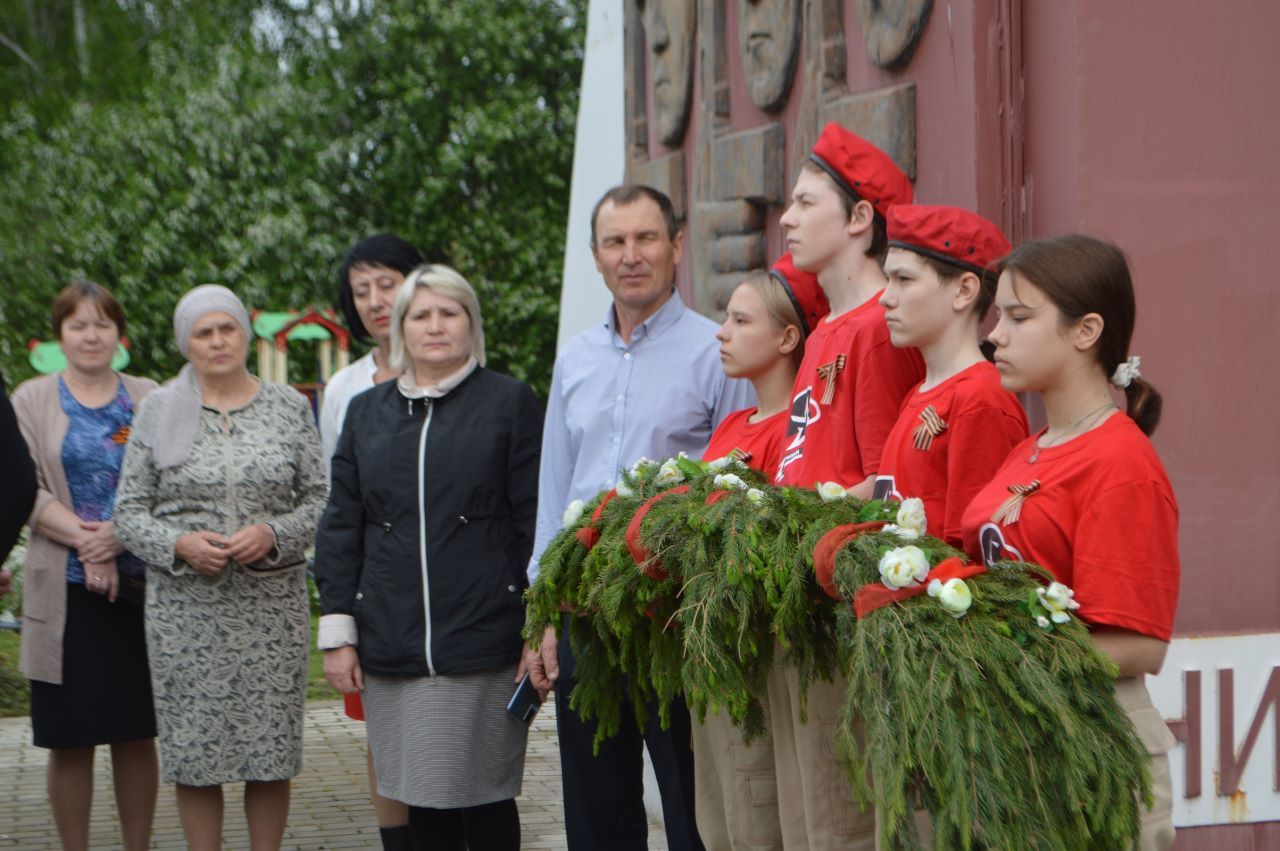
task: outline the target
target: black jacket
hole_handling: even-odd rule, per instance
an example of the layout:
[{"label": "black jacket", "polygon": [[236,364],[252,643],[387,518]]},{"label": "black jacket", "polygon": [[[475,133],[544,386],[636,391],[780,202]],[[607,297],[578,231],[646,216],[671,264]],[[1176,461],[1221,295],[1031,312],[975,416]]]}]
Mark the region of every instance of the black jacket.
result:
[{"label": "black jacket", "polygon": [[33,506],[37,487],[36,469],[31,454],[18,426],[14,411],[0,378],[0,469],[5,470],[4,487],[0,491],[0,566],[4,562],[27,521]]},{"label": "black jacket", "polygon": [[480,367],[441,399],[408,400],[392,380],[352,398],[332,462],[330,498],[317,533],[315,573],[324,614],[352,614],[357,622],[359,659],[363,670],[385,676],[418,676],[472,672],[513,664],[520,656],[527,568],[533,545],[543,413],[530,387],[514,379]]}]

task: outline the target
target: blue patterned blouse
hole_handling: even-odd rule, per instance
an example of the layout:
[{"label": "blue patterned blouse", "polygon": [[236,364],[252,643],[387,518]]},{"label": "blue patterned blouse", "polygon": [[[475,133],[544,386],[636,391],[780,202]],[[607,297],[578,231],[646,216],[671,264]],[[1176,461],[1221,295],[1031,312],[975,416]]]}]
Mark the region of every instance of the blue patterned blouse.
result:
[{"label": "blue patterned blouse", "polygon": [[[134,413],[133,403],[121,382],[113,400],[101,408],[89,408],[74,398],[64,381],[59,378],[59,390],[61,405],[70,422],[61,453],[61,460],[72,498],[74,513],[83,520],[104,521],[112,519],[120,470]],[[124,574],[141,578],[145,573],[145,563],[126,551],[116,558],[117,568]],[[67,582],[84,584],[84,567],[74,549],[68,555]]]}]

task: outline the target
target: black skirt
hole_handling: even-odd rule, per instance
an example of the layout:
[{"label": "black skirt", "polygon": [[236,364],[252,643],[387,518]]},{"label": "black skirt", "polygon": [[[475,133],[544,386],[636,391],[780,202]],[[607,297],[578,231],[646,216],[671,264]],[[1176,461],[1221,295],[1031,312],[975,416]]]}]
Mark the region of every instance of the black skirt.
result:
[{"label": "black skirt", "polygon": [[67,583],[67,616],[63,639],[63,684],[57,685],[39,681],[31,682],[31,714],[34,745],[45,748],[80,748],[156,737],[156,725],[145,639],[143,606],[122,600],[110,604],[105,596],[87,591],[83,585]]}]

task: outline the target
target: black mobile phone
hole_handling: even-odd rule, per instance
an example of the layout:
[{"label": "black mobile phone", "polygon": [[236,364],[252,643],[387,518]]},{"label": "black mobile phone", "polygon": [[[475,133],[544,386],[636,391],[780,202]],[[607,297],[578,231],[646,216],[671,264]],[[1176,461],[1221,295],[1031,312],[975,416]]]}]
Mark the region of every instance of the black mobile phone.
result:
[{"label": "black mobile phone", "polygon": [[531,724],[542,702],[537,691],[532,684],[528,673],[525,674],[505,709],[511,716],[527,725]]}]

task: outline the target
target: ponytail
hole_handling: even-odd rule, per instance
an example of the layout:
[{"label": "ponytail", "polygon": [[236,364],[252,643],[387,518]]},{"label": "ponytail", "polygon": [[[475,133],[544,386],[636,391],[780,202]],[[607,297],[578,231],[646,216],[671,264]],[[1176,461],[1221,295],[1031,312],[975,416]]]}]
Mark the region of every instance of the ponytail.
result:
[{"label": "ponytail", "polygon": [[1162,395],[1151,384],[1141,377],[1133,379],[1123,391],[1126,399],[1126,412],[1144,433],[1149,436],[1153,434],[1161,418],[1163,403]]}]

